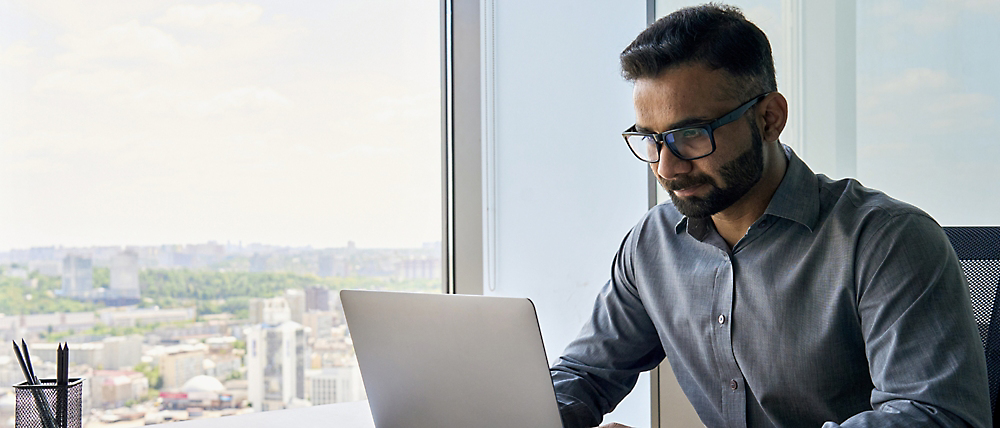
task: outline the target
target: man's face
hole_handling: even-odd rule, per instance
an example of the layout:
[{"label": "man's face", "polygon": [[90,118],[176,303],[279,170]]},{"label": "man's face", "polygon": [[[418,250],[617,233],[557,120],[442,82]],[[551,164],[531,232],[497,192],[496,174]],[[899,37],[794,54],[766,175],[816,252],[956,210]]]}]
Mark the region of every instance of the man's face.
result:
[{"label": "man's face", "polygon": [[[665,146],[661,149],[659,162],[650,165],[658,180],[670,196],[677,210],[688,217],[701,218],[710,216],[726,209],[741,199],[761,178],[763,170],[763,143],[759,130],[751,122],[743,118],[714,130],[716,151],[707,157],[689,161],[676,158]],[[730,78],[724,71],[714,71],[700,65],[683,65],[668,70],[654,79],[637,79],[634,90],[637,128],[645,132],[661,132],[689,125],[709,122],[729,112],[747,100],[733,99]]]}]

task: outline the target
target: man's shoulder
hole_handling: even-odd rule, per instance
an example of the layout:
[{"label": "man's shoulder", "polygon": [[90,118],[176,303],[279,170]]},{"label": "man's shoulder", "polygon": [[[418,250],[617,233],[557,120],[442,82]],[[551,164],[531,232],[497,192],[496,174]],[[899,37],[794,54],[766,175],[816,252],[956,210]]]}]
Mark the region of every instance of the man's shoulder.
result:
[{"label": "man's shoulder", "polygon": [[900,222],[901,218],[915,220],[920,223],[931,223],[935,227],[939,227],[934,219],[923,210],[909,203],[894,198],[879,190],[867,187],[857,180],[852,178],[837,180],[833,180],[823,175],[818,175],[819,180],[821,211],[825,212],[827,219],[842,224],[852,224],[858,227],[866,228],[872,226],[879,227],[894,223],[902,225],[909,222]]}]

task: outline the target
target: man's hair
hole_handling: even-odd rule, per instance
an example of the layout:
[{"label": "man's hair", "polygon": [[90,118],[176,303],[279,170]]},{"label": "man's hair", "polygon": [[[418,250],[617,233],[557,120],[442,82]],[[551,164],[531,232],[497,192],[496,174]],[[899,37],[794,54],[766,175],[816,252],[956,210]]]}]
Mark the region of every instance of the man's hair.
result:
[{"label": "man's hair", "polygon": [[755,25],[746,19],[740,10],[733,6],[710,3],[703,5],[680,9],[658,20],[641,33],[636,38],[622,53],[620,57],[624,78],[633,82],[642,78],[655,78],[667,69],[681,65],[702,64],[714,70],[722,69],[735,77],[733,95],[742,99],[776,90],[775,73],[771,49],[766,35]]}]

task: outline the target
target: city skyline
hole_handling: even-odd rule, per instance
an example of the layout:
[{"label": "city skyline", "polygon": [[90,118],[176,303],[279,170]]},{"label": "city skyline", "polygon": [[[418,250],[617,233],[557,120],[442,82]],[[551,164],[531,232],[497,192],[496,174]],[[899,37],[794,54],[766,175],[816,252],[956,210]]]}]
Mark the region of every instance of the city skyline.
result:
[{"label": "city skyline", "polygon": [[426,241],[413,246],[370,246],[360,245],[354,240],[349,240],[339,245],[322,246],[308,245],[285,245],[261,242],[226,241],[210,240],[198,242],[175,242],[144,244],[120,244],[78,245],[69,246],[56,244],[48,245],[8,246],[0,244],[0,254],[8,254],[18,251],[29,251],[33,249],[50,249],[62,251],[69,251],[95,249],[110,249],[114,248],[122,250],[138,248],[196,247],[207,245],[218,245],[228,250],[233,249],[241,249],[252,251],[259,249],[284,249],[313,251],[352,248],[367,250],[391,250],[420,249],[440,245],[441,239],[430,241]]}]

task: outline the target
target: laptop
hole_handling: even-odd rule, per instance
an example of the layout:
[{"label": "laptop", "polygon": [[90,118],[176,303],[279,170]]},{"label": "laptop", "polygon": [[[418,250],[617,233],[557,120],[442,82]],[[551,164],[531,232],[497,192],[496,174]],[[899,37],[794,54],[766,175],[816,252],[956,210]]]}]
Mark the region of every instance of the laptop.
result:
[{"label": "laptop", "polygon": [[376,428],[408,428],[509,427],[558,428],[562,426],[533,302],[526,298],[517,298],[344,290],[340,294]]}]

